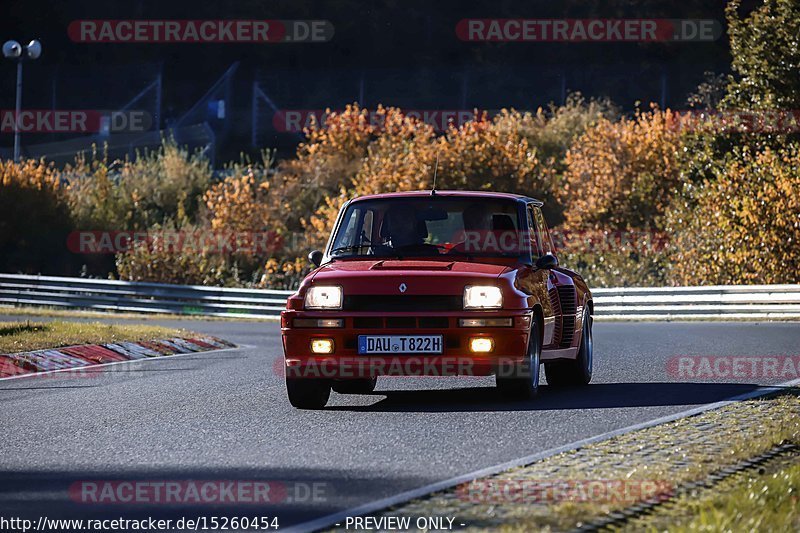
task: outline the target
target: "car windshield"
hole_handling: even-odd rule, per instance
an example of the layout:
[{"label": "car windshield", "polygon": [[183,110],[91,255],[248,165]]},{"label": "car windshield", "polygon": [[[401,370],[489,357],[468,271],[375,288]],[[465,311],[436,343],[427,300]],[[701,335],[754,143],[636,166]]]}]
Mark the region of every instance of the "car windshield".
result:
[{"label": "car windshield", "polygon": [[528,249],[520,224],[516,201],[490,198],[427,196],[365,200],[351,203],[343,215],[329,252],[330,256],[336,258],[360,256],[398,257],[415,256],[485,256],[518,257]]}]

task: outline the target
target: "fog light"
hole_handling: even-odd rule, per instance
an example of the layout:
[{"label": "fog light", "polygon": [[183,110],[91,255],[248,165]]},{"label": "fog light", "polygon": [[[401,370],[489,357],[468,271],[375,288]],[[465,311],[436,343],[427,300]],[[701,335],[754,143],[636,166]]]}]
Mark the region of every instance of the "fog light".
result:
[{"label": "fog light", "polygon": [[334,349],[334,344],[332,339],[312,339],[311,344],[311,349],[312,353],[321,354],[329,354],[333,353]]},{"label": "fog light", "polygon": [[487,353],[492,351],[494,347],[494,343],[493,339],[489,338],[472,338],[470,341],[470,351],[477,353]]}]

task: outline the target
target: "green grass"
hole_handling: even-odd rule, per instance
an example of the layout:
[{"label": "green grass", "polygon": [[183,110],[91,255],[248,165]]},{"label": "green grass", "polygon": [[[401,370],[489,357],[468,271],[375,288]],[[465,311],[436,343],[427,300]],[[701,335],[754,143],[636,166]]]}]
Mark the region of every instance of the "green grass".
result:
[{"label": "green grass", "polygon": [[[710,473],[761,453],[782,442],[800,443],[800,397],[787,390],[781,395],[735,403],[694,416],[618,436],[608,440],[584,446],[579,453],[567,452],[496,475],[499,480],[540,480],[545,479],[576,480],[585,479],[666,480],[674,486],[704,478]],[[388,514],[409,516],[432,515],[455,515],[466,524],[468,531],[500,531],[513,532],[570,530],[629,505],[634,502],[572,501],[510,503],[506,502],[470,503],[466,505],[450,490],[394,507]],[[700,444],[686,438],[701,434],[704,439]],[[697,429],[698,425],[711,424],[715,429]],[[746,531],[750,528],[728,528],[732,531]],[[659,525],[662,531],[669,525],[668,521]],[[646,450],[646,455],[639,454],[638,450]]]},{"label": "green grass", "polygon": [[115,325],[96,322],[67,322],[63,321],[43,322],[0,322],[0,353],[10,353],[67,346],[81,344],[90,344],[161,339],[177,336],[186,335],[185,331],[153,325]]},{"label": "green grass", "polygon": [[800,531],[800,461],[794,456],[794,463],[760,474],[754,469],[728,479],[701,495],[684,496],[660,512],[632,523],[629,529],[636,530],[681,532],[686,531],[758,531],[768,532],[789,531]]},{"label": "green grass", "polygon": [[[622,442],[628,441],[630,446],[652,442],[665,443],[671,432],[680,432],[682,426],[701,419],[710,422],[724,421],[726,425],[740,427],[740,438],[724,442],[728,451],[716,457],[707,456],[702,449],[695,449],[691,446],[678,446],[685,460],[692,464],[677,472],[665,464],[646,465],[628,464],[624,474],[626,478],[667,479],[675,485],[700,479],[723,467],[760,454],[783,442],[792,442],[800,444],[800,417],[797,412],[800,407],[800,397],[794,394],[786,394],[774,397],[758,399],[734,404],[729,407],[710,411],[697,416],[650,428],[617,439]],[[553,510],[559,527],[570,529],[578,523],[586,521],[591,515],[600,516],[625,506],[588,504],[556,505]],[[764,418],[754,427],[748,418],[741,409],[750,406],[754,409],[766,403],[772,407],[763,414]],[[735,528],[731,531],[746,531],[750,529]],[[573,476],[580,475],[576,471]]]}]

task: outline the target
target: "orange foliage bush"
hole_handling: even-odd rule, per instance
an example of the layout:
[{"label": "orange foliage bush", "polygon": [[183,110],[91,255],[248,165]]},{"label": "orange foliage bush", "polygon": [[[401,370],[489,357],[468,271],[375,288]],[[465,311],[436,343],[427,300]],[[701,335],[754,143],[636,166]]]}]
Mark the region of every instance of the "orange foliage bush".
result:
[{"label": "orange foliage bush", "polygon": [[8,160],[0,160],[0,243],[0,271],[9,272],[64,274],[69,272],[75,259],[67,250],[67,237],[73,226],[59,175],[52,165],[40,160],[24,160],[18,163]]},{"label": "orange foliage bush", "polygon": [[489,119],[484,115],[478,120],[468,122],[460,127],[449,129],[443,140],[442,160],[440,168],[442,178],[443,188],[464,189],[491,189],[499,191],[524,193],[534,196],[541,196],[543,189],[550,189],[546,184],[536,182],[538,163],[536,151],[522,134],[520,126],[525,116],[516,111],[504,110],[493,119]]},{"label": "orange foliage bush", "polygon": [[53,165],[46,163],[42,160],[27,159],[17,163],[11,160],[0,160],[0,186],[5,187],[16,187],[44,191],[48,191],[54,194],[60,194],[61,189],[60,182],[60,178]]},{"label": "orange foliage bush", "polygon": [[795,145],[778,150],[767,148],[760,151],[744,148],[725,164],[715,169],[715,176],[695,185],[687,182],[685,194],[671,208],[667,217],[667,229],[673,237],[670,247],[670,280],[676,284],[746,284],[797,283],[800,268],[800,148]]},{"label": "orange foliage bush", "polygon": [[[553,183],[544,179],[536,155],[536,151],[522,134],[521,124],[527,115],[514,111],[503,110],[499,115],[491,119],[484,115],[457,128],[452,126],[443,136],[437,136],[431,126],[415,118],[405,116],[399,109],[379,107],[376,114],[379,119],[370,124],[372,140],[366,145],[358,168],[352,176],[337,183],[335,189],[321,199],[321,204],[310,218],[304,221],[308,243],[318,246],[323,245],[332,227],[336,214],[343,203],[349,198],[362,195],[398,191],[429,189],[431,186],[438,156],[437,189],[489,189],[548,197]],[[324,143],[332,142],[322,136],[315,136],[316,142]],[[326,153],[330,150],[326,147],[312,150],[316,153]],[[349,113],[364,113],[356,107],[351,107]],[[355,123],[351,116],[346,122]]]},{"label": "orange foliage bush", "polygon": [[[328,114],[324,125],[316,124],[305,130],[308,139],[297,147],[296,158],[282,161],[277,170],[280,204],[288,231],[304,231],[308,227],[307,216],[316,212],[321,205],[339,193],[342,187],[350,188],[361,166],[369,145],[378,130],[377,126],[371,121],[368,111],[353,103],[342,111]],[[314,235],[312,230],[308,230],[308,236],[313,244],[328,236]]]},{"label": "orange foliage bush", "polygon": [[280,290],[292,290],[296,288],[305,276],[311,271],[312,267],[310,263],[304,258],[296,258],[281,261],[275,258],[269,258],[264,267],[264,273],[259,283],[259,287]]},{"label": "orange foliage bush", "polygon": [[155,224],[173,223],[180,225],[193,222],[197,215],[200,198],[209,185],[212,170],[207,159],[199,152],[190,152],[171,139],[164,139],[158,148],[145,150],[132,159],[109,161],[105,153],[98,153],[96,147],[90,158],[79,153],[74,163],[64,169],[63,175],[68,182],[68,198],[73,216],[81,229],[104,230],[143,230]]},{"label": "orange foliage bush", "polygon": [[203,197],[212,229],[221,230],[249,232],[271,230],[277,233],[282,229],[282,216],[280,212],[280,203],[272,192],[272,184],[266,170],[249,166],[237,167],[233,173],[222,181],[212,185]]},{"label": "orange foliage bush", "polygon": [[[303,221],[308,243],[318,247],[324,245],[339,209],[344,202],[350,197],[387,192],[425,189],[431,187],[436,154],[442,144],[436,137],[432,127],[415,118],[404,116],[398,109],[378,107],[371,127],[373,141],[364,147],[364,152],[355,174],[336,184],[338,188],[323,198],[313,215]],[[327,139],[317,137],[317,141],[325,143]],[[350,112],[354,113],[358,108],[352,107]],[[337,119],[343,119],[343,115],[337,115]],[[346,121],[353,122],[352,116]]]},{"label": "orange foliage bush", "polygon": [[155,233],[149,242],[144,241],[133,243],[128,251],[116,254],[116,267],[121,280],[196,285],[224,286],[237,285],[241,283],[235,266],[231,266],[227,257],[216,253],[207,253],[201,250],[177,252],[159,233]]},{"label": "orange foliage bush", "polygon": [[564,177],[564,187],[559,197],[566,207],[565,224],[570,229],[594,228],[614,231],[624,229],[659,228],[666,208],[676,194],[680,183],[681,169],[678,158],[682,133],[676,124],[678,118],[673,112],[654,110],[650,112],[637,112],[633,119],[624,118],[617,122],[602,118],[577,139],[566,155],[567,168]]},{"label": "orange foliage bush", "polygon": [[[602,117],[575,140],[565,157],[566,169],[558,196],[564,207],[565,220],[562,227],[570,231],[598,231],[610,234],[630,230],[645,233],[662,230],[664,215],[670,204],[679,193],[684,167],[681,154],[684,136],[680,124],[681,117],[669,110],[661,111],[654,108],[649,112],[637,112],[635,116],[614,121]],[[589,284],[599,286],[656,285],[664,283],[666,261],[663,247],[633,246],[626,243],[604,250],[587,249],[581,242],[570,242],[559,252],[564,264],[583,272]]]}]

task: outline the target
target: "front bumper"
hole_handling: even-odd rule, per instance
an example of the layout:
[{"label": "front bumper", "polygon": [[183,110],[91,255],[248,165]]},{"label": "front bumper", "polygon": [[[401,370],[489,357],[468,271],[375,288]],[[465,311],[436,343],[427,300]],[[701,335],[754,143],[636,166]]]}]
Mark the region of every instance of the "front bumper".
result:
[{"label": "front bumper", "polygon": [[[286,377],[301,378],[350,379],[382,375],[412,376],[473,375],[490,375],[505,367],[521,362],[526,354],[532,314],[526,311],[437,312],[425,313],[396,312],[381,314],[358,312],[285,310],[281,315],[281,325]],[[357,345],[358,335],[443,335],[443,350],[441,354],[381,354],[359,355]],[[459,318],[512,318],[511,327],[463,327],[459,325]],[[343,327],[331,328],[300,328],[293,325],[295,319],[343,319]],[[469,348],[470,338],[492,338],[495,347],[488,353],[473,354]],[[313,339],[333,339],[334,353],[322,355],[312,353],[311,344]]]}]

